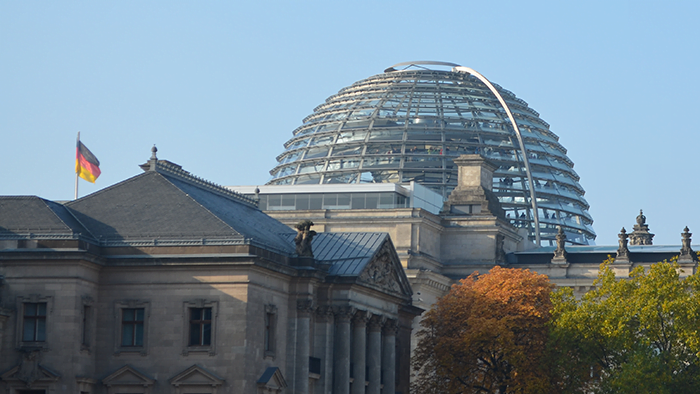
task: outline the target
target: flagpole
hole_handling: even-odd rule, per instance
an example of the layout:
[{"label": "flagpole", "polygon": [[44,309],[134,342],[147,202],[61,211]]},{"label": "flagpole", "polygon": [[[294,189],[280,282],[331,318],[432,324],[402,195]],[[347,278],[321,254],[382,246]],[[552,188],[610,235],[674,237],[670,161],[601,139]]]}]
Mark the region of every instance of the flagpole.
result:
[{"label": "flagpole", "polygon": [[[77,200],[78,196],[78,183],[79,175],[77,170],[77,166],[76,165],[75,183],[75,187],[74,200]],[[77,147],[79,146],[80,138],[80,133],[79,131],[77,135],[76,152],[76,161],[77,159]]]}]

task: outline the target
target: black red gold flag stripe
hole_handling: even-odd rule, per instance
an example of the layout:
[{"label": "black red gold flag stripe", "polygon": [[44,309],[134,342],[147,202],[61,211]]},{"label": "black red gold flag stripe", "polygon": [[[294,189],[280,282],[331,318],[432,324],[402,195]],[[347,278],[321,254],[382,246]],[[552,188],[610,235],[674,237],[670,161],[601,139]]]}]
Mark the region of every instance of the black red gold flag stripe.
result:
[{"label": "black red gold flag stripe", "polygon": [[92,183],[100,176],[101,172],[99,168],[100,162],[95,156],[83,143],[78,140],[76,151],[76,173],[82,178]]}]

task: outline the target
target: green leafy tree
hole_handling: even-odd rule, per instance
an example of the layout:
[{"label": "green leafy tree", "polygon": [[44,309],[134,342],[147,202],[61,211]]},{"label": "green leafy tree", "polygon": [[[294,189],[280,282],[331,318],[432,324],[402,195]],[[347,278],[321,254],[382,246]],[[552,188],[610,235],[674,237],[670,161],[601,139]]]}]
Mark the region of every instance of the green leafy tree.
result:
[{"label": "green leafy tree", "polygon": [[697,274],[681,279],[678,264],[665,262],[655,264],[645,271],[643,267],[634,268],[628,279],[615,278],[614,261],[609,258],[601,267],[595,290],[588,292],[578,301],[569,288],[561,288],[554,292],[548,358],[550,369],[557,377],[557,392],[603,393],[700,393],[700,281]]},{"label": "green leafy tree", "polygon": [[549,383],[546,371],[542,368],[548,334],[546,324],[550,316],[550,295],[552,287],[547,277],[526,270],[495,267],[486,275],[473,274],[456,285],[427,312],[421,324],[423,328],[417,333],[419,340],[413,361],[416,377],[413,388],[415,393],[547,393]]}]

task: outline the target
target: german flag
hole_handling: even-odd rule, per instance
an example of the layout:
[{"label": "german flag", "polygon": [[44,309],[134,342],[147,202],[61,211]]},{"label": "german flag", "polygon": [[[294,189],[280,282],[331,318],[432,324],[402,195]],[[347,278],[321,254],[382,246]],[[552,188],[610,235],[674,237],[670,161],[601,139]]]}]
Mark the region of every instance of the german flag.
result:
[{"label": "german flag", "polygon": [[101,173],[99,166],[100,165],[99,161],[87,147],[78,140],[76,151],[76,173],[82,178],[89,182],[94,183]]}]

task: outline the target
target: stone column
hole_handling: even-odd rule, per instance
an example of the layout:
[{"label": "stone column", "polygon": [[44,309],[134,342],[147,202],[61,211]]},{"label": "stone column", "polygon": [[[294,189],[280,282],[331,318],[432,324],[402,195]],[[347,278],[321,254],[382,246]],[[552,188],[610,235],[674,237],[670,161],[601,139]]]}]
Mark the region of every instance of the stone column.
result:
[{"label": "stone column", "polygon": [[369,331],[367,348],[368,380],[367,394],[381,394],[381,371],[382,337],[381,330],[386,318],[380,315],[373,315],[370,320],[368,325]]},{"label": "stone column", "polygon": [[333,317],[333,309],[329,306],[317,307],[316,320],[316,327],[315,332],[316,336],[314,340],[314,350],[312,356],[317,356],[321,358],[321,376],[316,387],[312,392],[325,394],[333,392],[332,381],[333,383],[333,356],[334,352],[333,335],[334,330]]},{"label": "stone column", "polygon": [[350,334],[351,336],[350,322],[352,317],[355,312],[355,308],[349,307],[339,307],[334,309],[336,326],[334,336],[334,366],[333,371],[334,375],[333,390],[333,394],[349,394],[350,382]]},{"label": "stone column", "polygon": [[299,299],[297,302],[297,318],[296,369],[294,389],[293,392],[300,394],[308,394],[309,390],[309,367],[310,345],[310,316],[313,309],[313,300],[309,299]]},{"label": "stone column", "polygon": [[367,337],[366,327],[369,316],[368,312],[364,311],[357,311],[353,318],[353,338],[352,351],[353,375],[352,394],[365,394],[365,386],[366,378],[365,374],[366,360],[366,335]]},{"label": "stone column", "polygon": [[384,387],[382,392],[393,394],[396,390],[395,382],[396,376],[396,355],[395,350],[397,326],[397,321],[393,319],[388,319],[384,325],[383,332],[382,368],[383,372],[383,383]]}]

